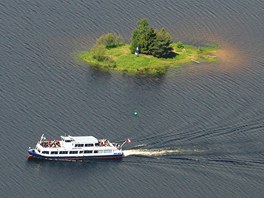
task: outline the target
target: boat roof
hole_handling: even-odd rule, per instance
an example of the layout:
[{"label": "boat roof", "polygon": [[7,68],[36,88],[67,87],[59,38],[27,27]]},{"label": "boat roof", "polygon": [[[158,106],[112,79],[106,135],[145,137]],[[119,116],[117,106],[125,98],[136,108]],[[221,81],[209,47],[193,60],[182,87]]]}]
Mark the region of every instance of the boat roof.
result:
[{"label": "boat roof", "polygon": [[69,140],[82,143],[98,143],[98,139],[93,136],[61,136],[62,140]]}]

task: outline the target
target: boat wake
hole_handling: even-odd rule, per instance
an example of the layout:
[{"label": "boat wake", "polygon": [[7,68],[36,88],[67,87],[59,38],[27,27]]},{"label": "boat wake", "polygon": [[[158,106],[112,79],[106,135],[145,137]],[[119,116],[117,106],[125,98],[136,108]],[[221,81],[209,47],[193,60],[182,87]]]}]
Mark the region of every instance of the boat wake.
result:
[{"label": "boat wake", "polygon": [[202,150],[198,149],[133,149],[129,150],[123,150],[124,154],[125,157],[130,156],[162,156],[178,154],[182,154],[193,153],[202,152]]}]

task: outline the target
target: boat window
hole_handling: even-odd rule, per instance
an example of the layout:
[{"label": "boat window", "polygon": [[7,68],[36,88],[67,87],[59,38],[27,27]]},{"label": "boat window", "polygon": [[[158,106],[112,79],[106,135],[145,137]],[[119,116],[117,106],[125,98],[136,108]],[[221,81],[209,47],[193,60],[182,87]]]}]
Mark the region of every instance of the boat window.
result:
[{"label": "boat window", "polygon": [[104,153],[112,153],[112,150],[104,150]]},{"label": "boat window", "polygon": [[58,154],[58,152],[56,151],[51,151],[51,154]]},{"label": "boat window", "polygon": [[99,143],[95,143],[95,146],[99,146]]},{"label": "boat window", "polygon": [[71,140],[65,140],[65,142],[71,142]]},{"label": "boat window", "polygon": [[42,154],[49,154],[49,151],[42,151]]},{"label": "boat window", "polygon": [[84,152],[83,151],[79,151],[80,154]]},{"label": "boat window", "polygon": [[91,144],[85,144],[85,147],[93,147],[95,145]]},{"label": "boat window", "polygon": [[92,153],[92,151],[90,150],[85,150],[84,153]]},{"label": "boat window", "polygon": [[60,151],[59,154],[68,154],[68,151]]},{"label": "boat window", "polygon": [[70,151],[69,154],[77,154],[79,152],[77,151]]},{"label": "boat window", "polygon": [[98,153],[98,150],[94,150],[94,153]]},{"label": "boat window", "polygon": [[75,147],[83,147],[85,145],[83,144],[75,144]]}]

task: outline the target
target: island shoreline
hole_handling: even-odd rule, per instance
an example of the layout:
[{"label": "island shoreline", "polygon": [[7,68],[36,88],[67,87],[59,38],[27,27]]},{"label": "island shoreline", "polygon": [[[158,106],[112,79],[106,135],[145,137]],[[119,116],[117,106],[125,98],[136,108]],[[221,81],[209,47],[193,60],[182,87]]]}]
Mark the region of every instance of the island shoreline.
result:
[{"label": "island shoreline", "polygon": [[[150,55],[141,54],[137,55],[131,53],[129,49],[129,45],[127,44],[106,50],[106,57],[107,57],[105,61],[99,61],[95,59],[90,51],[82,52],[79,53],[78,56],[82,62],[84,62],[91,66],[96,68],[102,71],[110,71],[124,73],[131,75],[164,75],[168,68],[178,68],[184,65],[195,63],[195,64],[215,62],[219,60],[216,54],[220,47],[215,43],[211,42],[206,44],[202,47],[198,47],[193,45],[182,44],[182,42],[176,42],[178,43],[172,43],[171,45],[173,49],[172,51],[173,55],[169,58],[157,58]],[[185,47],[178,48],[179,43]]]}]

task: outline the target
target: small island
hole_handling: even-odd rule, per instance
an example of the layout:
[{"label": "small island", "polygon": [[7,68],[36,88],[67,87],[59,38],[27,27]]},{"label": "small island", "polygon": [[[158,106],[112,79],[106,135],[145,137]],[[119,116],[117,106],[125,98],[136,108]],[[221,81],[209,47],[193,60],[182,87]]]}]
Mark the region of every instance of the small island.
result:
[{"label": "small island", "polygon": [[218,48],[216,44],[208,44],[204,47],[199,47],[185,44],[182,42],[172,42],[171,35],[162,28],[160,30],[156,30],[149,26],[147,19],[140,19],[137,24],[137,28],[132,33],[131,44],[124,44],[123,39],[121,36],[111,33],[105,34],[98,38],[95,44],[90,51],[80,53],[79,55],[82,60],[92,66],[104,71],[116,71],[130,74],[151,75],[164,75],[169,67],[178,67],[185,64],[208,62],[215,62],[217,59],[215,53]]}]

